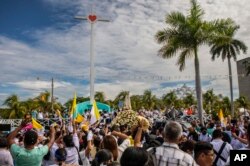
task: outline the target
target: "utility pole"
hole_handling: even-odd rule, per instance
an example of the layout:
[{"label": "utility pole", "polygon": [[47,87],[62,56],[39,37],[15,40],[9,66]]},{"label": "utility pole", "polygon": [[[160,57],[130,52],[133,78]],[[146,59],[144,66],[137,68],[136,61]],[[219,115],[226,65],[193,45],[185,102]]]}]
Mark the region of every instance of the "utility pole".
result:
[{"label": "utility pole", "polygon": [[90,47],[90,100],[91,104],[93,104],[94,98],[94,84],[95,78],[94,63],[95,59],[93,47],[94,43],[94,23],[98,22],[96,21],[106,22],[110,22],[110,20],[106,19],[101,19],[94,14],[91,8],[91,14],[90,14],[86,17],[79,16],[75,16],[75,19],[84,20],[88,20],[91,25],[91,30]]},{"label": "utility pole", "polygon": [[54,111],[54,105],[53,107],[54,103],[54,80],[52,76],[51,90],[51,101],[52,107],[52,111]]}]

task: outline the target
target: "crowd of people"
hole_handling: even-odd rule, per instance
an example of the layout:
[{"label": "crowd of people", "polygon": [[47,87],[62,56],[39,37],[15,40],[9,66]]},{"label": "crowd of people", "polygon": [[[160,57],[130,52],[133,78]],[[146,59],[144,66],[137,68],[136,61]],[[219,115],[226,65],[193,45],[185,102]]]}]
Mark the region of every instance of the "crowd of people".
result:
[{"label": "crowd of people", "polygon": [[149,128],[145,128],[139,124],[138,126],[130,127],[126,124],[122,125],[111,125],[111,121],[117,116],[119,116],[119,112],[111,113],[102,113],[99,121],[92,125],[88,125],[85,123],[77,123],[72,120],[69,124],[65,124],[63,120],[50,126],[50,130],[44,130],[40,131],[32,129],[28,130],[24,130],[25,126],[30,122],[31,115],[26,115],[25,119],[22,124],[7,135],[1,135],[0,140],[0,165],[3,166],[64,166],[76,166],[80,165],[87,166],[181,166],[193,166],[197,165],[204,166],[210,166],[214,165],[219,166],[230,165],[230,150],[250,150],[250,126],[248,118],[230,119],[223,122],[217,119],[212,119],[202,126],[198,120],[192,121],[189,127],[185,126],[182,122],[166,120],[163,114],[159,111],[151,111],[141,110],[137,114],[148,119],[150,123]]}]

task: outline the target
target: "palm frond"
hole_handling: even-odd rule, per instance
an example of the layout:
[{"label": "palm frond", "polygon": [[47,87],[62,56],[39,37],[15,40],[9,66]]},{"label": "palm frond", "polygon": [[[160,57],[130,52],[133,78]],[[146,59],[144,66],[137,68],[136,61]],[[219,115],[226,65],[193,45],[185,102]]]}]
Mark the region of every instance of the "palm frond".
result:
[{"label": "palm frond", "polygon": [[165,19],[166,24],[168,24],[173,27],[175,28],[179,28],[185,26],[186,22],[186,18],[182,13],[178,12],[173,12],[171,13],[166,16],[166,21]]},{"label": "palm frond", "polygon": [[179,65],[179,70],[182,71],[186,68],[185,67],[186,58],[190,58],[192,56],[191,52],[192,54],[192,50],[190,49],[186,49],[184,50],[183,50],[178,58],[177,63],[178,67]]},{"label": "palm frond", "polygon": [[222,50],[222,51],[221,55],[223,56],[221,56],[223,61],[226,59],[228,54],[227,47],[224,47]]},{"label": "palm frond", "polygon": [[194,22],[198,20],[201,20],[201,18],[205,13],[203,9],[201,7],[197,2],[196,0],[191,0],[191,7],[189,17],[192,23],[193,22]]},{"label": "palm frond", "polygon": [[224,48],[216,45],[213,45],[211,49],[210,48],[210,52],[212,55],[212,60],[215,60],[216,56],[218,58],[222,52],[223,49]]},{"label": "palm frond", "polygon": [[211,22],[213,25],[211,30],[216,31],[220,33],[225,31],[227,29],[231,27],[237,27],[235,22],[230,18],[226,18],[228,19],[217,19]]},{"label": "palm frond", "polygon": [[179,32],[174,29],[170,28],[169,29],[165,29],[161,31],[158,31],[155,36],[156,41],[160,44],[163,43],[167,43],[169,39],[177,35],[178,33]]},{"label": "palm frond", "polygon": [[171,58],[176,54],[177,50],[177,49],[170,45],[165,45],[158,51],[158,55],[162,57],[163,58],[167,58],[167,59]]},{"label": "palm frond", "polygon": [[245,43],[239,40],[235,39],[232,41],[232,46],[233,44],[235,48],[237,45],[237,48],[243,52],[245,55],[246,53],[248,48],[245,44]]},{"label": "palm frond", "polygon": [[235,62],[237,59],[237,55],[235,50],[233,46],[231,45],[230,44],[229,49],[230,59],[232,57],[234,60]]}]

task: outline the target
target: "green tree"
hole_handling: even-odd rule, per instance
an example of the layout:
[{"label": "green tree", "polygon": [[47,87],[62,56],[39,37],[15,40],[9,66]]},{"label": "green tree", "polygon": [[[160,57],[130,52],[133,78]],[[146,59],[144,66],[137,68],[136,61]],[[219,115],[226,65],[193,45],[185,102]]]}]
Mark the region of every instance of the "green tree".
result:
[{"label": "green tree", "polygon": [[230,114],[231,103],[229,97],[225,96],[227,97],[223,97],[222,102],[222,106],[221,107],[224,113],[224,116],[226,116]]},{"label": "green tree", "polygon": [[163,45],[159,51],[159,55],[165,58],[171,58],[180,52],[177,63],[179,67],[180,71],[183,71],[185,67],[186,59],[190,58],[194,58],[195,74],[196,96],[197,96],[199,119],[203,125],[203,118],[202,98],[200,72],[199,62],[198,49],[200,46],[209,42],[209,37],[214,34],[212,30],[217,26],[213,22],[203,21],[204,10],[198,5],[196,0],[191,0],[191,8],[187,16],[180,12],[172,12],[166,16],[166,24],[169,25],[167,28],[157,32],[155,36],[158,43]]},{"label": "green tree", "polygon": [[155,94],[154,96],[150,90],[145,90],[142,97],[142,102],[145,108],[145,109],[149,109],[147,110],[155,108],[156,104],[156,99],[157,101]]},{"label": "green tree", "polygon": [[214,107],[217,100],[218,102],[218,98],[214,93],[212,88],[211,90],[207,90],[203,95],[204,103],[204,109],[205,109],[207,113],[210,113],[213,109],[214,111]]},{"label": "green tree", "polygon": [[175,92],[172,91],[168,93],[163,95],[162,98],[163,103],[167,105],[168,108],[170,108],[174,106],[176,106],[176,104],[178,100],[178,98]]},{"label": "green tree", "polygon": [[[90,101],[90,98],[88,97],[78,97],[77,95],[76,100],[77,105],[79,103],[81,103],[86,101]],[[66,101],[68,102],[64,103],[64,107],[66,107],[66,109],[71,109],[73,103],[73,99],[75,98],[72,98],[68,100]]]},{"label": "green tree", "polygon": [[14,95],[9,96],[4,102],[3,104],[7,106],[8,108],[9,106],[9,110],[10,110],[8,118],[12,119],[19,118],[23,118],[24,114],[26,113],[26,109],[24,105],[24,103],[20,102],[17,95],[14,94]]},{"label": "green tree", "polygon": [[31,112],[31,111],[36,109],[40,107],[39,106],[38,102],[33,100],[34,99],[29,99],[25,101],[24,100],[23,105],[26,107],[27,111],[27,112]]},{"label": "green tree", "polygon": [[137,111],[143,107],[142,98],[142,96],[140,95],[133,95],[130,97],[131,101],[131,106],[134,111]]},{"label": "green tree", "polygon": [[104,92],[96,92],[94,97],[96,101],[103,103],[105,102],[105,97]]},{"label": "green tree", "polygon": [[52,109],[52,105],[50,101],[50,92],[46,91],[45,92],[41,92],[34,100],[35,101],[39,104],[39,110],[43,112],[47,111],[51,111]]},{"label": "green tree", "polygon": [[239,28],[239,26],[235,24],[231,19],[231,21],[229,20],[230,23],[229,26],[225,26],[224,28],[218,30],[219,35],[213,38],[210,43],[211,47],[211,49],[210,51],[212,55],[212,60],[216,60],[214,59],[217,58],[221,56],[223,62],[226,58],[228,62],[229,75],[230,91],[231,106],[230,111],[231,109],[231,114],[234,118],[234,112],[233,93],[232,75],[231,60],[232,58],[235,62],[237,59],[237,55],[240,54],[241,50],[244,54],[247,52],[247,47],[243,42],[239,40],[234,38],[236,33]]},{"label": "green tree", "polygon": [[188,108],[196,103],[195,96],[194,98],[193,94],[190,93],[188,94],[182,99],[184,104],[185,108]]}]

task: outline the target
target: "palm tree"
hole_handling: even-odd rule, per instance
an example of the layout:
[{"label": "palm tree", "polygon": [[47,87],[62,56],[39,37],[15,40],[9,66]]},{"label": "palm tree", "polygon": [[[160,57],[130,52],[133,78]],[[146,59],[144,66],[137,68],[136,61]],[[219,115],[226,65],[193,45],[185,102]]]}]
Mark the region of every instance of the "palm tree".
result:
[{"label": "palm tree", "polygon": [[165,58],[171,58],[177,54],[180,50],[180,55],[178,58],[177,64],[179,67],[180,71],[183,71],[185,67],[186,59],[190,58],[194,58],[195,70],[195,77],[196,93],[198,104],[198,109],[200,122],[203,124],[202,105],[202,94],[201,87],[200,72],[198,52],[198,48],[209,41],[209,37],[213,34],[210,30],[214,29],[214,22],[206,22],[202,20],[202,16],[205,14],[200,5],[198,5],[196,0],[191,0],[191,8],[187,16],[179,12],[172,12],[166,16],[166,23],[170,26],[166,29],[157,32],[155,36],[156,39],[159,44],[163,44],[162,48],[159,51],[159,55]]},{"label": "palm tree", "polygon": [[176,105],[178,98],[175,92],[172,91],[168,93],[163,95],[162,98],[162,102],[163,100],[164,104],[167,104],[167,107],[171,108],[172,107]]},{"label": "palm tree", "polygon": [[188,108],[195,104],[196,102],[194,97],[193,94],[189,93],[183,98],[183,102],[186,108]]},{"label": "palm tree", "polygon": [[105,101],[105,97],[104,92],[96,92],[95,95],[95,97],[94,97],[96,101],[100,101],[98,102],[104,103]]},{"label": "palm tree", "polygon": [[204,105],[208,113],[209,113],[213,110],[215,102],[219,99],[218,98],[214,93],[212,88],[211,90],[207,90],[203,95],[204,103]]},{"label": "palm tree", "polygon": [[229,115],[230,111],[231,105],[229,97],[225,96],[227,97],[223,97],[222,102],[222,106],[221,107],[224,112],[224,116],[225,116]]},{"label": "palm tree", "polygon": [[26,108],[28,112],[32,112],[31,111],[36,109],[40,107],[39,106],[38,102],[33,100],[34,99],[29,99],[23,102],[23,103]]},{"label": "palm tree", "polygon": [[45,111],[49,111],[52,110],[52,105],[50,101],[50,92],[46,91],[45,92],[41,92],[38,96],[38,97],[35,98],[34,101],[38,102],[39,106],[39,110],[43,112]]},{"label": "palm tree", "polygon": [[10,119],[17,118],[22,118],[24,115],[26,111],[26,109],[23,103],[19,101],[18,96],[16,95],[12,95],[10,96],[5,100],[3,104],[9,107],[10,109],[9,117]]},{"label": "palm tree", "polygon": [[133,95],[130,97],[131,101],[131,105],[133,110],[136,111],[137,111],[143,107],[142,98],[142,96],[140,95]]},{"label": "palm tree", "polygon": [[211,48],[210,53],[211,51],[212,56],[212,60],[216,60],[214,59],[217,58],[221,56],[223,62],[226,58],[228,62],[229,74],[230,91],[231,109],[230,107],[232,117],[234,117],[234,112],[233,95],[233,91],[232,74],[231,63],[231,59],[232,57],[235,62],[237,59],[237,55],[240,54],[241,51],[245,54],[247,50],[247,46],[243,42],[239,40],[234,38],[234,37],[236,33],[239,28],[238,24],[237,26],[233,21],[231,21],[231,25],[229,26],[224,27],[223,29],[219,29],[219,35],[216,37],[210,42]]},{"label": "palm tree", "polygon": [[156,96],[152,94],[153,93],[149,90],[145,90],[143,95],[142,98],[142,102],[144,107],[149,110],[155,108],[156,104],[155,106],[156,102]]}]

